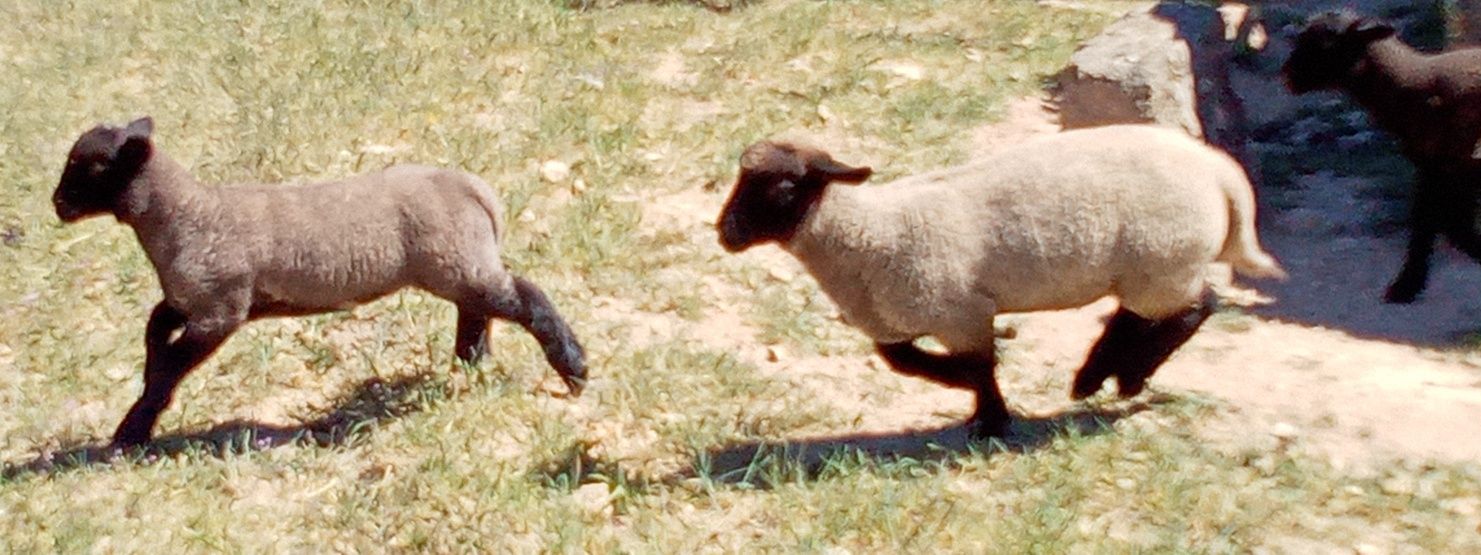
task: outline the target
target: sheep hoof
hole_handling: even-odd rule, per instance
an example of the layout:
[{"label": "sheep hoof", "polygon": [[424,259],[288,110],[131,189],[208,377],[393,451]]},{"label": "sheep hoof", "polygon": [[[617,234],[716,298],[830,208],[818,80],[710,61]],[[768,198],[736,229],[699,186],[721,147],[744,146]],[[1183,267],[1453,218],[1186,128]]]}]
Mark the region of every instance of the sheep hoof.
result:
[{"label": "sheep hoof", "polygon": [[1145,377],[1131,377],[1117,376],[1118,396],[1123,399],[1128,399],[1137,396],[1145,389],[1146,381]]},{"label": "sheep hoof", "polygon": [[561,375],[560,377],[567,387],[570,396],[574,398],[580,397],[585,388],[587,381],[585,377],[570,375]]},{"label": "sheep hoof", "polygon": [[1384,302],[1391,304],[1409,304],[1413,302],[1417,299],[1419,291],[1415,288],[1401,287],[1395,286],[1389,288],[1384,297]]},{"label": "sheep hoof", "polygon": [[991,421],[983,420],[977,420],[971,423],[969,431],[969,438],[971,441],[978,442],[1004,438],[1009,435],[1010,421],[1009,419]]}]

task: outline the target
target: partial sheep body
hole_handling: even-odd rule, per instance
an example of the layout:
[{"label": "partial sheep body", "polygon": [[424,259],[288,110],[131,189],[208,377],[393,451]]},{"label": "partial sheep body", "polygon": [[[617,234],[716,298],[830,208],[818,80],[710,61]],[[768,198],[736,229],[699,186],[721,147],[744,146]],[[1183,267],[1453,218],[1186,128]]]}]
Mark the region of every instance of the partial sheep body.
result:
[{"label": "partial sheep body", "polygon": [[1389,24],[1347,13],[1327,13],[1313,17],[1297,39],[1296,46],[1283,69],[1290,89],[1297,94],[1321,90],[1341,90],[1351,95],[1379,125],[1397,138],[1406,157],[1416,166],[1417,178],[1410,223],[1411,235],[1403,267],[1384,296],[1387,302],[1410,303],[1425,289],[1434,241],[1442,233],[1459,249],[1481,262],[1481,212],[1481,84],[1481,49],[1464,49],[1434,55],[1421,53],[1403,43]]},{"label": "partial sheep body", "polygon": [[[1253,192],[1243,170],[1232,158],[1176,131],[1146,126],[1112,126],[1059,133],[1005,149],[966,165],[906,178],[878,187],[827,186],[829,182],[867,179],[869,168],[850,168],[807,146],[769,143],[756,144],[742,157],[742,174],[720,220],[722,243],[734,252],[773,239],[802,262],[837,306],[847,322],[867,333],[897,370],[951,385],[979,389],[977,427],[985,436],[1002,433],[1007,414],[992,377],[994,316],[999,313],[1061,309],[1084,305],[1109,294],[1120,298],[1122,308],[1075,381],[1074,396],[1092,395],[1110,375],[1117,375],[1123,394],[1135,394],[1159,364],[1196,329],[1208,312],[1204,272],[1209,263],[1224,260],[1246,276],[1283,277],[1279,264],[1259,247],[1255,233]],[[777,205],[778,189],[819,190],[805,210]],[[922,336],[935,336],[951,354],[945,357],[917,351],[909,343]],[[800,215],[788,224],[761,222],[778,215]]]},{"label": "partial sheep body", "polygon": [[58,214],[66,223],[105,213],[132,227],[159,277],[165,298],[153,310],[146,331],[145,390],[114,434],[116,445],[135,445],[148,441],[159,413],[167,407],[180,380],[219,347],[241,324],[258,318],[303,315],[346,309],[413,286],[454,302],[458,308],[456,355],[473,364],[486,352],[488,320],[498,317],[521,325],[539,341],[548,360],[574,394],[579,394],[586,375],[583,349],[539,287],[507,271],[500,260],[499,206],[487,184],[469,173],[409,164],[339,181],[293,186],[247,185],[203,188],[185,169],[152,146],[152,122],[145,117],[124,129],[100,126],[84,134],[74,146],[53,200]]}]

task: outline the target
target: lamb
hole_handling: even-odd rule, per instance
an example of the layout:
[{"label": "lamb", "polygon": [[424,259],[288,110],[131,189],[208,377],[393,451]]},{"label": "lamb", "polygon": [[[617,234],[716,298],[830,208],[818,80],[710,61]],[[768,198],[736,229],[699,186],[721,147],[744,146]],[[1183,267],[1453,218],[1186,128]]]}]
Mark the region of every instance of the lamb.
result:
[{"label": "lamb", "polygon": [[[797,258],[839,308],[844,320],[871,337],[880,356],[897,372],[976,392],[976,410],[970,422],[974,437],[1003,436],[1011,418],[995,379],[994,320],[995,314],[1071,308],[1114,294],[1122,302],[1074,380],[1071,397],[1079,399],[1096,393],[1110,376],[1116,376],[1120,396],[1136,396],[1156,369],[1189,338],[1213,310],[1203,276],[1206,264],[1224,260],[1246,276],[1279,278],[1285,275],[1279,264],[1259,246],[1254,225],[1255,209],[1252,188],[1241,167],[1230,157],[1178,131],[1148,126],[1122,125],[1070,131],[1024,142],[968,164],[901,179],[883,187],[855,188],[829,185],[862,183],[873,169],[843,164],[819,148],[794,142],[764,141],[749,146],[740,157],[740,174],[716,224],[721,245],[732,254],[772,241]],[[933,335],[948,353],[927,353],[912,342]]]},{"label": "lamb", "polygon": [[542,291],[530,282],[507,271],[500,260],[500,208],[487,183],[469,173],[405,164],[345,180],[290,187],[257,185],[206,188],[152,143],[153,119],[144,117],[122,128],[100,125],[84,133],[73,146],[53,198],[56,213],[65,224],[108,213],[132,228],[157,273],[164,297],[152,310],[145,332],[144,391],[117,428],[112,442],[120,448],[148,443],[159,414],[170,404],[177,385],[244,323],[261,318],[306,315],[348,309],[412,286],[454,302],[459,310],[454,353],[466,363],[475,364],[487,351],[487,328],[492,317],[517,323],[533,335],[573,396],[580,395],[587,376],[583,348]]},{"label": "lamb", "polygon": [[1283,68],[1288,88],[1297,95],[1322,90],[1345,90],[1382,127],[1398,139],[1404,155],[1417,167],[1417,178],[1411,207],[1410,236],[1402,268],[1383,298],[1389,303],[1412,303],[1424,289],[1428,278],[1429,262],[1437,236],[1443,234],[1458,249],[1481,262],[1481,237],[1477,229],[1481,176],[1481,73],[1481,49],[1464,49],[1433,55],[1417,52],[1395,36],[1395,28],[1385,23],[1343,11],[1314,15],[1296,39],[1295,47]]}]

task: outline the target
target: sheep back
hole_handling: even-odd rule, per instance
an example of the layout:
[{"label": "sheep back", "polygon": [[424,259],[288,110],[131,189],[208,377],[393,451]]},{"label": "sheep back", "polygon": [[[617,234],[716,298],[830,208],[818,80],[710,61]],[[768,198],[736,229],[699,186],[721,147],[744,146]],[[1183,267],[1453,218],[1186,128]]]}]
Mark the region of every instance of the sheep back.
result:
[{"label": "sheep back", "polygon": [[1186,309],[1203,292],[1203,267],[1222,257],[1244,262],[1252,252],[1277,265],[1257,247],[1231,239],[1231,196],[1243,196],[1249,206],[1248,224],[1253,225],[1253,203],[1248,181],[1235,160],[1179,132],[1147,126],[1112,126],[1060,133],[1008,148],[968,164],[868,188],[831,187],[803,231],[787,246],[814,274],[848,321],[883,343],[934,334],[953,350],[990,347],[993,314],[1078,307],[1107,294],[1117,294],[1128,309],[1150,319]]}]

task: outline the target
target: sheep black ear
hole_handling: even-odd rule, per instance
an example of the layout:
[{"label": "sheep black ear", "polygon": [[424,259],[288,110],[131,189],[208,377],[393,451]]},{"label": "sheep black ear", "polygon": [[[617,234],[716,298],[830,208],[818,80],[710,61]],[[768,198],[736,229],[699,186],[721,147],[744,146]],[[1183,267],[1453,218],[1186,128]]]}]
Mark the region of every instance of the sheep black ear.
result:
[{"label": "sheep black ear", "polygon": [[872,174],[872,168],[865,166],[855,167],[840,163],[828,158],[821,160],[815,160],[809,163],[809,169],[825,178],[831,182],[850,184],[858,184],[868,179]]},{"label": "sheep black ear", "polygon": [[117,166],[132,170],[143,164],[148,158],[152,150],[151,136],[153,127],[152,118],[146,116],[130,123],[125,129],[125,139],[123,144],[119,147],[115,162]]},{"label": "sheep black ear", "polygon": [[128,124],[125,130],[127,137],[134,137],[148,138],[152,135],[153,125],[152,118],[148,116],[144,116]]},{"label": "sheep black ear", "polygon": [[1384,22],[1364,19],[1354,23],[1350,30],[1359,38],[1366,42],[1370,42],[1385,39],[1396,34],[1396,29],[1392,26]]}]

